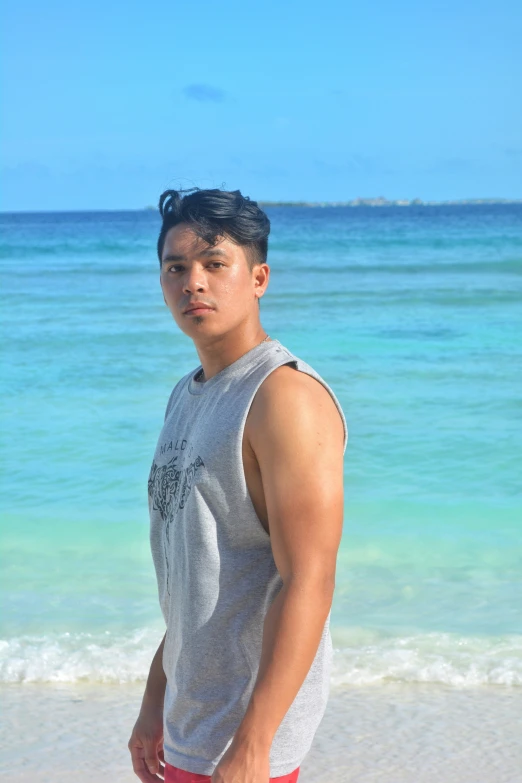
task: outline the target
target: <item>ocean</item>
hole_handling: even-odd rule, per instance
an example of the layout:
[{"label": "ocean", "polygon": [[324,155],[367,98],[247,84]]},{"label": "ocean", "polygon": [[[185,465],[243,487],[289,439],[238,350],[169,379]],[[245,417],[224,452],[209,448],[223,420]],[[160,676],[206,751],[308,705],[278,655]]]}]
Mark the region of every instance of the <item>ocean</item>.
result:
[{"label": "ocean", "polygon": [[[345,516],[331,626],[334,649],[332,687],[386,683],[436,683],[455,688],[479,685],[522,686],[522,205],[457,205],[371,208],[269,207],[271,284],[261,302],[261,321],[266,332],[317,369],[333,388],[345,412],[350,434],[345,459]],[[155,247],[160,225],[156,211],[0,214],[3,309],[2,379],[0,683],[142,682],[164,631],[148,539],[147,477],[169,394],[179,378],[200,363],[193,344],[177,327],[163,302]]]}]

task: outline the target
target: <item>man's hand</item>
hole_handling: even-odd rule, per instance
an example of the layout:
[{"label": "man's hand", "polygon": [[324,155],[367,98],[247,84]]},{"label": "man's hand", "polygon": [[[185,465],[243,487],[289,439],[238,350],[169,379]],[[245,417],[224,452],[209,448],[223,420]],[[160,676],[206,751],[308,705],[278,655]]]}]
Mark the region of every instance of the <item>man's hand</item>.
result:
[{"label": "man's hand", "polygon": [[211,783],[269,783],[270,775],[269,757],[270,747],[244,739],[239,740],[235,738],[220,760],[211,778]]},{"label": "man's hand", "polygon": [[132,732],[128,745],[132,759],[133,770],[142,783],[158,783],[164,776],[163,727],[163,710],[161,706],[143,706]]}]

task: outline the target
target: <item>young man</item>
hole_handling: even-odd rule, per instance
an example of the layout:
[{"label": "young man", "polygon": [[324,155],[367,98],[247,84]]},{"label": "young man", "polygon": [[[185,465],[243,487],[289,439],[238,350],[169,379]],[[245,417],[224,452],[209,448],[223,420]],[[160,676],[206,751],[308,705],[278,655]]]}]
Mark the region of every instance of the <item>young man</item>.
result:
[{"label": "young man", "polygon": [[158,582],[159,598],[167,629],[152,662],[140,712],[128,744],[135,773],[143,783],[152,783],[164,775],[166,783],[294,783],[326,708],[333,648],[329,628],[337,555],[343,524],[343,461],[348,435],[345,417],[335,394],[314,369],[265,332],[259,320],[259,301],[268,286],[270,269],[266,261],[270,222],[262,210],[239,192],[194,189],[188,192],[165,191],[159,205],[163,223],[158,241],[161,286],[166,304],[179,328],[194,341],[201,365],[181,378],[170,395],[149,478],[150,543]]}]

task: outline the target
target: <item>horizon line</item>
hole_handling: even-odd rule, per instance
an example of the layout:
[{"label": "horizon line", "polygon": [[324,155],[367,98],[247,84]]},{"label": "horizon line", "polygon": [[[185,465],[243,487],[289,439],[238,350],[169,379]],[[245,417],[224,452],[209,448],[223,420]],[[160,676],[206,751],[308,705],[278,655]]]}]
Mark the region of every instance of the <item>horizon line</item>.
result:
[{"label": "horizon line", "polygon": [[[381,196],[377,197],[360,197],[346,201],[311,201],[289,200],[273,200],[259,199],[255,202],[261,206],[271,207],[275,206],[290,207],[326,208],[331,207],[370,207],[375,208],[421,206],[440,206],[512,204],[522,204],[522,199],[498,198],[479,198],[435,200],[424,200],[419,198],[409,199],[390,199]],[[159,211],[158,207],[151,205],[147,205],[143,207],[125,208],[87,208],[65,209],[51,209],[35,210],[31,209],[11,210],[0,210],[0,214],[43,214],[99,212],[128,212]]]}]

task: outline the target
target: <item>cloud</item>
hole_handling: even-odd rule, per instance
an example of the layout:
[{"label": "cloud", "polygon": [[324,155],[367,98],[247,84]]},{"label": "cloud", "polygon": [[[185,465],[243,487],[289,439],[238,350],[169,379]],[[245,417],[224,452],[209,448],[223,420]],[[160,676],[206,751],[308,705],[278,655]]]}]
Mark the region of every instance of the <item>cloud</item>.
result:
[{"label": "cloud", "polygon": [[442,171],[449,171],[456,174],[472,172],[476,167],[475,162],[471,160],[457,156],[456,157],[444,158],[439,160],[438,165]]},{"label": "cloud", "polygon": [[225,91],[207,84],[191,84],[186,86],[183,90],[184,95],[188,98],[200,102],[217,102],[215,103],[223,102],[225,98]]}]

